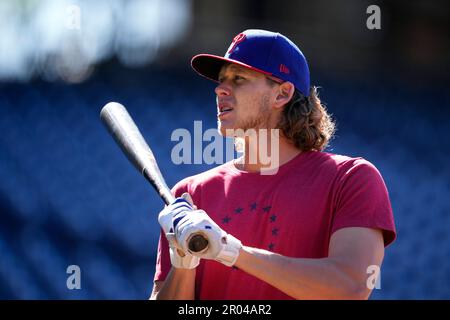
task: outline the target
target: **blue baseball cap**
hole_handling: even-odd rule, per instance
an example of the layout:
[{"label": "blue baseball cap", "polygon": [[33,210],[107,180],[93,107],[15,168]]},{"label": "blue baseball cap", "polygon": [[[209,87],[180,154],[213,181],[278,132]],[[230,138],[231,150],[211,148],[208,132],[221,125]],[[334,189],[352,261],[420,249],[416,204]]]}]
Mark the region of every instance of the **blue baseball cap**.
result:
[{"label": "blue baseball cap", "polygon": [[263,30],[253,29],[249,29],[235,36],[224,57],[208,54],[199,54],[193,57],[191,61],[191,65],[196,72],[209,79],[217,82],[219,73],[223,65],[228,62],[233,63],[294,84],[295,88],[299,90],[304,96],[309,96],[310,84],[310,77],[309,68],[305,57],[299,48],[289,39],[282,34]]}]

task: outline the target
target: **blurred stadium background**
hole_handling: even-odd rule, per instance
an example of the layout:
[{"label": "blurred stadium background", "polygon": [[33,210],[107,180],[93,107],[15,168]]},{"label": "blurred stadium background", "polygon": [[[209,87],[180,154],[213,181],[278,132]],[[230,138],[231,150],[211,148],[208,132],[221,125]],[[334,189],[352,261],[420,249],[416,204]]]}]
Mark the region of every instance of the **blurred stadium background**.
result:
[{"label": "blurred stadium background", "polygon": [[[206,165],[174,165],[169,157],[176,142],[170,140],[172,131],[178,128],[193,130],[193,120],[202,120],[204,130],[215,127],[214,84],[195,75],[189,65],[191,56],[200,52],[223,54],[234,35],[247,28],[262,28],[281,32],[298,43],[310,62],[313,84],[322,86],[321,96],[338,123],[338,132],[327,151],[366,158],[380,169],[389,190],[398,230],[398,240],[387,248],[381,276],[381,289],[374,290],[371,299],[450,299],[450,126],[449,72],[450,62],[449,19],[445,1],[286,1],[131,0],[127,1],[1,0],[0,8],[0,299],[146,299],[151,291],[159,229],[156,216],[163,204],[140,175],[132,168],[99,121],[99,110],[108,101],[119,101],[127,107],[151,145],[170,187],[182,178],[210,168]],[[381,30],[368,30],[366,8],[373,3],[381,8]],[[81,267],[81,290],[68,290],[66,269],[70,264]]]}]

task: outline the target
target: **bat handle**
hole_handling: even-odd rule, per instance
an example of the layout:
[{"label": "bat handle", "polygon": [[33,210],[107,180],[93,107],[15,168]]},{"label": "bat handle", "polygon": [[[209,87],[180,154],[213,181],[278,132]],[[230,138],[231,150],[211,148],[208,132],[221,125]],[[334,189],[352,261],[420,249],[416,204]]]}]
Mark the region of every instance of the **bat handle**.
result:
[{"label": "bat handle", "polygon": [[145,178],[154,188],[159,194],[162,199],[166,205],[169,205],[175,201],[175,197],[170,191],[170,190],[163,179],[155,179],[150,173],[149,171],[145,166],[142,171],[142,174]]}]

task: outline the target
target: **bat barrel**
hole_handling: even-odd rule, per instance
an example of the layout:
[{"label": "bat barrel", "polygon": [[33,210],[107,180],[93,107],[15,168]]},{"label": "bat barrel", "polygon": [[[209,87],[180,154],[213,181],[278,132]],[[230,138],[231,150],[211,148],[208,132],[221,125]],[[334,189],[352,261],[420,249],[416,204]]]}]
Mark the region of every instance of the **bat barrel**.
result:
[{"label": "bat barrel", "polygon": [[153,154],[133,120],[126,109],[122,104],[114,102],[110,102],[103,107],[100,113],[100,118],[108,130],[129,160],[141,174],[144,168],[149,165],[149,161],[156,162]]}]

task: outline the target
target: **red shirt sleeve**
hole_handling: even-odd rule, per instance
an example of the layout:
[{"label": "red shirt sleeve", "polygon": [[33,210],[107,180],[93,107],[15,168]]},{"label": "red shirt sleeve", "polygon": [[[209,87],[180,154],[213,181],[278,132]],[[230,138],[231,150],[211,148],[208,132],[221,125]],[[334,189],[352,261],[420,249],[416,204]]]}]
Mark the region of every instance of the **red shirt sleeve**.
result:
[{"label": "red shirt sleeve", "polygon": [[343,172],[339,179],[338,185],[335,196],[335,213],[331,233],[346,227],[363,227],[379,229],[383,231],[384,243],[385,247],[392,243],[396,237],[396,232],[392,210],[387,189],[382,177],[380,173],[374,165],[364,159],[358,158],[343,164]]},{"label": "red shirt sleeve", "polygon": [[168,242],[165,236],[161,230],[160,234],[157,253],[156,266],[155,270],[154,281],[164,281],[167,275],[170,270],[171,266],[169,251]]}]

